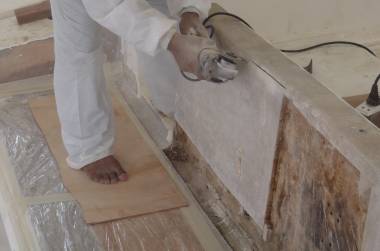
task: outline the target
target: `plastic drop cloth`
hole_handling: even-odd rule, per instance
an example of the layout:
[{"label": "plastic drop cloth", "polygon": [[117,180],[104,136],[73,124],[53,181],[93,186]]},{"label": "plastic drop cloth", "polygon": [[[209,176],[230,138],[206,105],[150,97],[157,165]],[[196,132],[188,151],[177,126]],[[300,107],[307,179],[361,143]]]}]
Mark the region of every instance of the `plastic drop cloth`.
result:
[{"label": "plastic drop cloth", "polygon": [[76,250],[92,250],[96,251],[104,250],[99,243],[95,234],[92,230],[92,228],[85,223],[82,217],[80,208],[76,202],[73,201],[69,202],[60,202],[48,204],[34,205],[30,206],[27,212],[33,227],[34,232],[40,245],[41,250],[63,250],[67,251]]},{"label": "plastic drop cloth", "polygon": [[11,162],[15,169],[15,173],[22,192],[24,196],[37,196],[46,195],[54,193],[65,192],[63,184],[59,176],[59,173],[54,159],[51,155],[49,149],[44,140],[43,136],[35,122],[32,114],[27,104],[27,98],[7,99],[1,101],[0,119],[0,131],[5,138],[6,146],[9,151],[9,155]]},{"label": "plastic drop cloth", "polygon": [[[18,97],[0,100],[0,135],[5,138],[5,143],[8,150],[9,158],[22,193],[26,197],[31,197],[57,194],[66,192],[63,184],[55,161],[44,139],[43,135],[35,122],[30,109],[27,103],[28,97]],[[91,232],[91,228],[85,223],[81,215],[81,210],[75,201],[36,205],[30,205],[26,213],[30,221],[36,237],[39,242],[41,250],[63,250],[67,251],[76,250],[102,250],[96,241],[96,236]]]},{"label": "plastic drop cloth", "polygon": [[[58,250],[70,251],[79,250],[83,251],[90,250],[131,250],[135,251],[142,250],[184,250],[202,250],[187,247],[194,247],[195,238],[188,238],[194,233],[183,231],[183,224],[179,211],[168,212],[170,216],[159,213],[153,217],[145,216],[101,224],[92,226],[85,223],[79,205],[74,201],[59,201],[51,203],[28,205],[26,214],[31,226],[32,231],[42,251]],[[0,137],[4,137],[13,171],[16,175],[17,180],[23,196],[28,197],[42,196],[58,194],[67,192],[64,187],[55,161],[40,130],[35,122],[27,102],[29,98],[34,97],[29,95],[9,98],[0,100]],[[45,95],[50,93],[38,94]]]}]

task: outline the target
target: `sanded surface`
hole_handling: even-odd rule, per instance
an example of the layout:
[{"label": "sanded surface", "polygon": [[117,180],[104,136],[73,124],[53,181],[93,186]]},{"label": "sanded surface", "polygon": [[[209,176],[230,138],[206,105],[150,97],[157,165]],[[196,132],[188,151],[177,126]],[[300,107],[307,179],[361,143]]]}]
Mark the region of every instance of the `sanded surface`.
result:
[{"label": "sanded surface", "polygon": [[149,147],[145,142],[135,126],[124,111],[120,104],[115,101],[115,121],[117,133],[114,152],[121,163],[128,171],[130,178],[128,182],[112,185],[104,185],[95,183],[89,180],[84,173],[70,169],[67,165],[65,159],[67,155],[61,139],[60,128],[58,118],[55,107],[55,102],[52,96],[42,97],[30,101],[30,105],[36,120],[45,135],[50,148],[56,159],[59,165],[62,177],[65,185],[82,207],[85,219],[87,223],[96,223],[161,211],[186,206],[187,204],[184,198],[179,192],[160,162]]}]

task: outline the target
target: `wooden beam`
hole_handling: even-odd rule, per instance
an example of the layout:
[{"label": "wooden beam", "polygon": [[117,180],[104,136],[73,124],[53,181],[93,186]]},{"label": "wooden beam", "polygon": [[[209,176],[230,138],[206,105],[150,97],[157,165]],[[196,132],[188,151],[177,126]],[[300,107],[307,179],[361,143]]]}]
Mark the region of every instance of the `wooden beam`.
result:
[{"label": "wooden beam", "polygon": [[48,74],[52,74],[53,70],[54,62],[53,40],[54,39],[50,38],[45,40],[35,41],[27,44],[4,50],[0,51],[0,84],[44,75]]},{"label": "wooden beam", "polygon": [[52,17],[51,10],[50,1],[45,1],[38,4],[33,5],[25,7],[15,10],[15,14],[18,22],[20,25],[32,22],[39,20],[48,18],[51,19]]},{"label": "wooden beam", "polygon": [[45,75],[41,76],[38,76],[38,77],[19,80],[17,81],[0,84],[0,98],[4,98],[19,95],[31,94],[36,93],[49,91],[53,90],[53,75]]}]

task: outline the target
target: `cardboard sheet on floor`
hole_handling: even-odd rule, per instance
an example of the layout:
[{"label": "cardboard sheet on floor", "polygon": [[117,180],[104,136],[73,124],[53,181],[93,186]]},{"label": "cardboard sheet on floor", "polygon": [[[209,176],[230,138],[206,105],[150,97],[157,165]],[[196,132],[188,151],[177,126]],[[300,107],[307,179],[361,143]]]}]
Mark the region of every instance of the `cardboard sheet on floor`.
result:
[{"label": "cardboard sheet on floor", "polygon": [[129,182],[112,185],[103,185],[92,182],[83,172],[70,169],[67,165],[65,160],[67,155],[62,142],[59,122],[56,109],[54,96],[47,96],[32,99],[29,103],[35,118],[45,136],[51,151],[56,159],[65,185],[81,206],[86,222],[91,224],[147,214],[186,206],[187,202],[149,146],[144,140],[134,123],[130,119],[120,103],[114,101],[115,124],[117,133],[114,151],[115,155],[129,174]]}]

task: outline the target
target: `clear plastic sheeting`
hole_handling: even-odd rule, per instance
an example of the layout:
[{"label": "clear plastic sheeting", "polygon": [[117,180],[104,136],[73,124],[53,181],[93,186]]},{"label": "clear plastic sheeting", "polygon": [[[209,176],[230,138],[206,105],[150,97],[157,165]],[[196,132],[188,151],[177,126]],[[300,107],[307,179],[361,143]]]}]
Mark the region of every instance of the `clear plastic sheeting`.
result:
[{"label": "clear plastic sheeting", "polygon": [[8,149],[11,162],[15,170],[16,176],[22,192],[24,196],[39,196],[63,192],[65,191],[56,163],[50,152],[43,135],[35,122],[32,114],[27,102],[27,97],[16,98],[0,100],[0,132],[5,138],[6,146]]},{"label": "clear plastic sheeting", "polygon": [[94,251],[103,250],[99,244],[94,233],[89,226],[85,223],[81,214],[81,210],[77,203],[73,201],[69,202],[62,202],[40,205],[34,205],[29,207],[28,212],[33,228],[42,251],[50,251],[54,250],[67,251],[77,251],[75,250],[88,251],[92,250]]},{"label": "clear plastic sheeting", "polygon": [[180,211],[176,210],[172,210],[166,212],[136,217],[130,219],[111,222],[105,224],[94,226],[94,231],[102,236],[105,249],[111,251],[127,250],[142,251],[158,250],[175,251],[202,251],[203,249],[189,226],[185,223],[183,221]]}]

